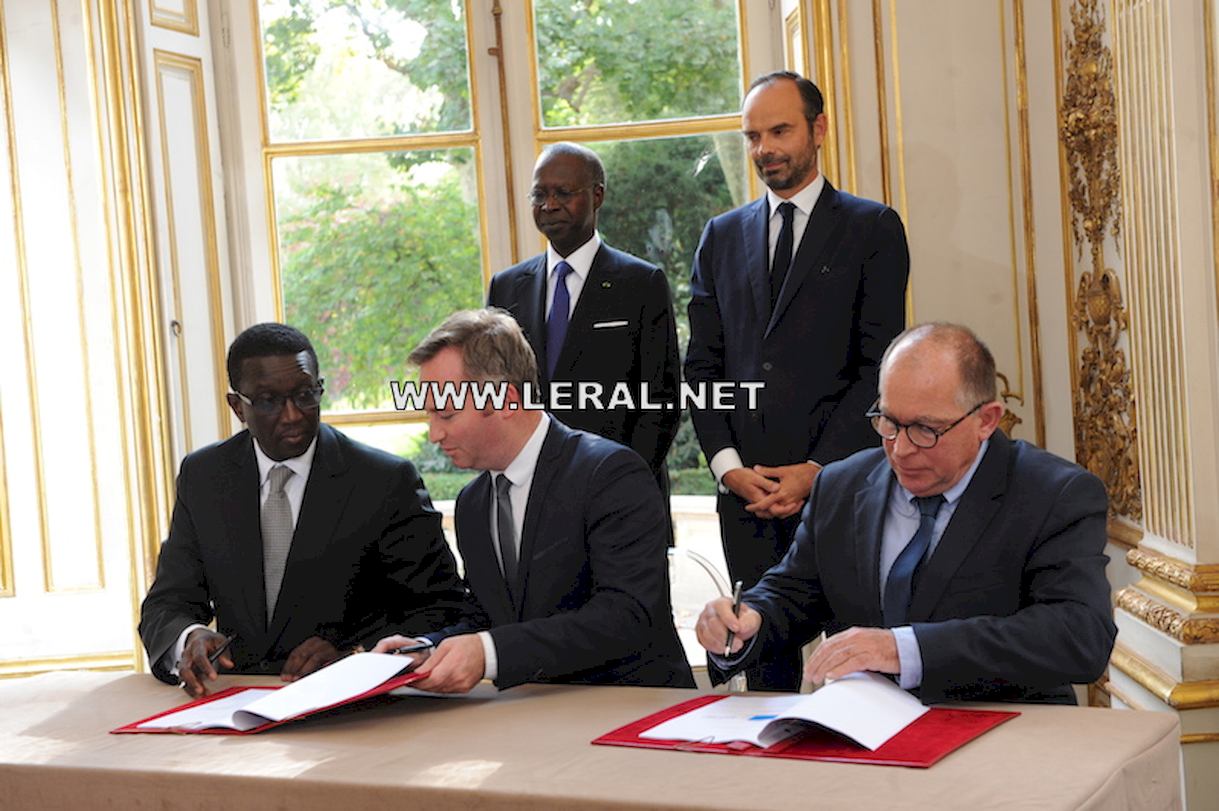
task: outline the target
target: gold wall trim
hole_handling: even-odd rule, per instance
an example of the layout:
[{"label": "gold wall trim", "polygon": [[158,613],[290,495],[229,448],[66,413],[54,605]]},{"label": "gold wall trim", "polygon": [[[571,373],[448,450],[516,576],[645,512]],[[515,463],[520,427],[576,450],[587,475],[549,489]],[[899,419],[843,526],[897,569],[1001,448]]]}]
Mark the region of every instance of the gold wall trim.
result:
[{"label": "gold wall trim", "polygon": [[1141,527],[1123,518],[1110,515],[1107,521],[1107,536],[1111,542],[1129,549],[1135,548],[1145,535]]},{"label": "gold wall trim", "polygon": [[1117,607],[1125,611],[1147,624],[1186,645],[1206,644],[1219,642],[1219,619],[1193,618],[1144,594],[1132,587],[1126,587],[1118,592],[1116,598]]},{"label": "gold wall trim", "polygon": [[34,675],[40,673],[67,670],[133,670],[135,665],[135,658],[132,651],[116,651],[89,655],[0,661],[0,678],[7,678]]},{"label": "gold wall trim", "polygon": [[[883,35],[883,21],[881,15],[881,0],[872,0],[871,9],[872,13],[873,41],[876,76],[877,105],[882,201],[889,206],[893,206],[889,159],[889,138],[887,118],[887,105]],[[907,295],[907,308],[908,318],[912,310],[910,292],[908,288]]]},{"label": "gold wall trim", "polygon": [[479,139],[475,130],[438,134],[433,133],[363,138],[337,139],[268,143],[263,150],[272,157],[295,156],[321,156],[393,151],[403,151],[477,146]]},{"label": "gold wall trim", "polygon": [[30,424],[36,499],[37,522],[41,547],[45,591],[54,590],[49,563],[51,551],[48,531],[41,426],[33,348],[33,340],[28,282],[28,268],[24,235],[24,220],[22,211],[18,153],[9,64],[7,58],[7,33],[5,19],[4,0],[0,0],[0,84],[3,90],[5,125],[8,133],[7,146],[13,214],[13,225],[17,266],[16,271],[18,294],[23,320],[24,355],[30,412]]},{"label": "gold wall trim", "polygon": [[[1004,7],[1006,0],[998,0],[999,47],[1003,96],[1005,162],[1004,166],[1007,184],[1009,246],[1012,294],[1012,324],[1015,334],[1016,375],[1019,385],[1018,391],[1012,392],[1009,384],[1009,395],[1024,405],[1026,400],[1023,341],[1020,334],[1021,310],[1020,305],[1016,188],[1014,169],[1016,161],[1012,143],[1012,123],[1011,78],[1009,74],[1008,61],[1007,21]],[[1028,250],[1028,234],[1026,229],[1025,244]],[[1007,377],[999,372],[1000,377],[1007,383]],[[1016,107],[1021,103],[1018,97]]]},{"label": "gold wall trim", "polygon": [[520,259],[514,168],[511,145],[509,137],[510,124],[508,92],[502,24],[503,7],[500,0],[493,0],[491,12],[493,19],[495,38],[495,45],[487,51],[496,59],[502,136],[502,146],[505,183],[506,209],[509,231],[510,260],[515,265]]},{"label": "gold wall trim", "polygon": [[1215,742],[1219,742],[1219,733],[1190,733],[1180,735],[1180,741],[1182,745]]},{"label": "gold wall trim", "polygon": [[1207,613],[1219,614],[1219,595],[1207,594],[1197,594],[1170,583],[1145,575],[1135,584],[1135,588],[1156,600],[1184,614]]},{"label": "gold wall trim", "polygon": [[1213,2],[1204,2],[1202,7],[1203,19],[1203,38],[1205,46],[1205,85],[1209,168],[1210,176],[1212,236],[1212,258],[1216,287],[1216,309],[1215,313],[1219,313],[1219,207],[1213,203],[1219,199],[1219,122],[1217,122],[1216,103],[1215,73],[1217,68],[1214,39],[1215,33]]},{"label": "gold wall trim", "polygon": [[[910,225],[905,171],[904,148],[904,130],[900,70],[899,40],[897,29],[897,19],[896,0],[889,0],[890,34],[893,68],[893,84],[894,118],[896,137],[898,192],[898,210],[909,231]],[[910,298],[911,290],[908,286],[906,295]]]},{"label": "gold wall trim", "polygon": [[1180,683],[1138,656],[1119,642],[1114,647],[1110,663],[1163,702],[1177,710],[1199,709],[1219,706],[1219,680],[1211,680]]},{"label": "gold wall trim", "polygon": [[71,150],[61,27],[59,19],[59,0],[50,0],[49,6],[52,34],[66,186],[70,240],[73,258],[80,355],[82,367],[82,394],[89,464],[90,489],[96,563],[96,583],[72,588],[73,592],[105,588],[105,568],[103,536],[101,524],[95,420],[93,406],[87,322],[85,307],[84,273],[80,247],[77,202]]},{"label": "gold wall trim", "polygon": [[1121,188],[1122,178],[1118,162],[1118,117],[1113,82],[1113,60],[1105,41],[1105,24],[1096,0],[1076,0],[1071,9],[1073,33],[1067,44],[1067,79],[1059,116],[1059,136],[1068,158],[1072,234],[1076,245],[1090,244],[1091,268],[1080,275],[1071,317],[1072,329],[1083,332],[1088,341],[1078,360],[1080,398],[1074,416],[1077,460],[1104,481],[1110,498],[1110,512],[1138,520],[1142,515],[1142,507],[1135,406],[1130,368],[1118,341],[1130,326],[1118,276],[1104,264],[1105,231],[1119,236],[1122,210]]},{"label": "gold wall trim", "polygon": [[[817,83],[823,94],[824,111],[836,117],[838,109],[833,55],[834,45],[830,0],[813,0],[813,30],[817,39],[816,68]],[[823,149],[824,163],[819,161],[819,167],[832,184],[841,186],[842,173],[838,145],[838,125],[834,121],[829,127]],[[802,29],[801,42],[803,47],[806,70],[813,70],[807,50],[807,30],[805,26],[804,1],[798,4],[798,18]],[[787,65],[788,69],[794,69],[793,65]]]},{"label": "gold wall trim", "polygon": [[1037,444],[1044,447],[1046,441],[1045,412],[1039,312],[1036,278],[1036,246],[1033,198],[1029,112],[1029,101],[1023,0],[1013,0],[1017,94],[1017,115],[1021,172],[1027,297],[1035,434]]},{"label": "gold wall trim", "polygon": [[149,19],[152,25],[198,37],[199,31],[199,22],[197,4],[197,0],[183,0],[183,12],[159,6],[155,0],[148,0]]},{"label": "gold wall trim", "polygon": [[1219,564],[1193,565],[1141,549],[1131,549],[1126,556],[1126,562],[1145,574],[1180,587],[1194,593],[1219,592]]},{"label": "gold wall trim", "polygon": [[[230,424],[224,394],[228,388],[224,361],[226,349],[223,325],[223,311],[214,198],[211,179],[212,156],[210,145],[202,59],[154,48],[153,57],[156,73],[157,102],[167,226],[169,234],[169,249],[177,319],[184,319],[180,295],[180,275],[172,188],[173,184],[165,109],[164,75],[171,70],[185,72],[190,80],[200,213],[203,221],[199,224],[203,233],[205,274],[210,316],[209,335],[211,347],[218,437],[229,435]],[[186,373],[184,339],[180,334],[177,340],[180,356],[180,376],[183,386],[182,403],[184,411],[191,398],[186,388]]]},{"label": "gold wall trim", "polygon": [[6,460],[4,444],[3,415],[0,410],[0,597],[11,597],[15,595],[14,573],[12,555],[12,541],[11,526],[9,518],[6,470]]},{"label": "gold wall trim", "polygon": [[849,193],[856,194],[858,189],[852,98],[851,93],[851,66],[849,42],[850,34],[847,15],[848,9],[846,0],[837,0],[837,13],[839,30],[840,61],[842,80],[842,101],[840,117],[844,125],[844,145],[847,161],[847,182],[842,185]]},{"label": "gold wall trim", "polygon": [[[1075,288],[1074,247],[1072,239],[1072,218],[1068,182],[1070,172],[1065,145],[1060,136],[1057,141],[1061,219],[1061,238],[1065,288],[1064,299],[1069,320],[1075,306],[1074,293]],[[1051,4],[1055,87],[1055,110],[1061,121],[1065,80],[1063,49],[1065,45],[1062,26],[1060,0],[1051,0]],[[1080,413],[1081,405],[1078,379],[1078,365],[1075,360],[1079,355],[1077,331],[1071,327],[1066,330],[1071,362],[1068,363],[1071,387],[1072,414]]]}]

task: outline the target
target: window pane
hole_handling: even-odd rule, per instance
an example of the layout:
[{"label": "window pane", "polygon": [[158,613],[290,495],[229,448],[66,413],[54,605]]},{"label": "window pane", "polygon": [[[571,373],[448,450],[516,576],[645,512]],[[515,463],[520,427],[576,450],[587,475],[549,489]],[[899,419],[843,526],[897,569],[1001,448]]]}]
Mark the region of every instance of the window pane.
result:
[{"label": "window pane", "polygon": [[[607,174],[606,197],[598,219],[598,229],[609,244],[641,257],[664,268],[674,295],[679,347],[684,356],[689,333],[686,309],[689,299],[689,267],[707,219],[744,203],[749,193],[748,165],[740,133],[734,133],[589,144],[602,158]],[[672,494],[715,494],[715,483],[700,458],[700,449],[687,411],[668,457]]]},{"label": "window pane", "polygon": [[534,0],[539,89],[544,127],[644,121],[738,112],[740,106],[742,85],[736,0],[642,0]]},{"label": "window pane", "polygon": [[476,471],[463,471],[454,467],[438,446],[427,440],[428,431],[426,423],[407,423],[409,424],[352,425],[342,426],[341,430],[357,440],[410,460],[420,473],[433,501],[453,500],[464,486],[476,475]]},{"label": "window pane", "polygon": [[395,0],[389,3],[351,3],[340,0],[262,0],[260,7],[271,140],[276,142],[470,130],[471,122],[464,4],[458,0]]},{"label": "window pane", "polygon": [[276,158],[273,164],[281,272],[286,318],[314,340],[327,386],[326,409],[387,408],[393,406],[388,381],[406,377],[406,354],[437,324],[454,310],[478,306],[483,298],[477,182],[472,149]]}]

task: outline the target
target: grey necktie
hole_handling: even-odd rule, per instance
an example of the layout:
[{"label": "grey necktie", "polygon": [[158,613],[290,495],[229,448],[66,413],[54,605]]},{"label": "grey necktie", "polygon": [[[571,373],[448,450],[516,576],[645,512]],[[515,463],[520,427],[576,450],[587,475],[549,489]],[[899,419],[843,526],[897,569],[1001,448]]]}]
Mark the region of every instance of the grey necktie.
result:
[{"label": "grey necktie", "polygon": [[294,474],[290,468],[276,464],[269,472],[270,492],[261,510],[261,530],[263,543],[264,573],[267,625],[271,623],[280,590],[294,530],[290,502],[284,490],[286,480]]},{"label": "grey necktie", "polygon": [[517,556],[515,527],[509,493],[512,483],[503,473],[496,475],[496,505],[498,541],[501,554],[503,573],[510,593],[515,601],[515,587],[517,572]]}]

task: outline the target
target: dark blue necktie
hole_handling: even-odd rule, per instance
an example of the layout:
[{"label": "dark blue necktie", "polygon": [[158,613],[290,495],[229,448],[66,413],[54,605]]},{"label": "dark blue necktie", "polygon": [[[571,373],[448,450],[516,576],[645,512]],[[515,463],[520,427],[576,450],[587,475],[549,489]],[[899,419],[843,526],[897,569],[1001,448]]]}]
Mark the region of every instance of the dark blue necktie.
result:
[{"label": "dark blue necktie", "polygon": [[770,282],[770,299],[772,312],[777,302],[782,286],[792,260],[794,241],[794,216],[795,206],[790,202],[784,202],[779,205],[777,209],[782,218],[782,224],[776,245],[771,269]]},{"label": "dark blue necktie", "polygon": [[943,495],[914,498],[920,513],[920,523],[914,536],[897,557],[889,573],[884,589],[883,617],[885,626],[890,628],[907,625],[915,574],[929,547],[940,507],[945,501]]},{"label": "dark blue necktie", "polygon": [[548,378],[553,378],[558,358],[562,349],[568,326],[570,314],[570,296],[566,283],[566,278],[574,269],[565,261],[561,261],[555,266],[556,282],[552,304],[547,321],[546,349],[548,372]]}]

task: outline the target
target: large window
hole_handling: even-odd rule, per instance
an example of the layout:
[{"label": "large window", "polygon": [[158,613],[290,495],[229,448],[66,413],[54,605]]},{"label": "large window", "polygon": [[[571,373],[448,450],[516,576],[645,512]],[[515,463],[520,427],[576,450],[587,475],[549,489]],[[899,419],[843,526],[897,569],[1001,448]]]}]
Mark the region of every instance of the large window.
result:
[{"label": "large window", "polygon": [[[541,249],[523,202],[531,170],[521,159],[560,139],[585,143],[601,155],[607,168],[607,193],[599,225],[605,241],[664,267],[674,292],[681,346],[685,349],[689,267],[704,221],[747,200],[753,189],[739,131],[739,111],[745,80],[744,0],[518,0],[255,0],[261,41],[263,149],[272,253],[281,315],[316,340],[327,384],[326,419],[420,463],[436,496],[451,496],[466,476],[455,472],[424,440],[419,414],[392,412],[389,380],[405,376],[404,356],[426,332],[454,309],[480,305],[488,275]],[[670,459],[678,493],[712,491],[687,419]],[[497,9],[510,33],[488,60],[470,42],[494,43]],[[512,189],[503,163],[517,155]]]}]

